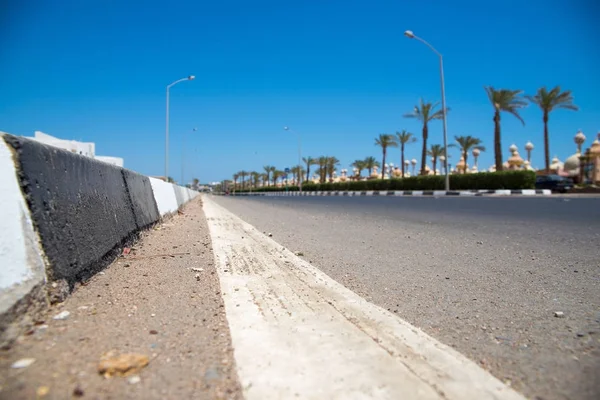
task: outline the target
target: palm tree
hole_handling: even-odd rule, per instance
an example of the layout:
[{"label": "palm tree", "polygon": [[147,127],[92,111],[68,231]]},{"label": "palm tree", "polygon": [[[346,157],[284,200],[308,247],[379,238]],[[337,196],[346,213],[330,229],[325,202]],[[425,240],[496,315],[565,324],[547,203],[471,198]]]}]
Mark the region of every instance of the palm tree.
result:
[{"label": "palm tree", "polygon": [[274,166],[270,166],[270,176],[272,180],[274,186],[276,180],[274,176],[274,175],[277,170],[278,169]]},{"label": "palm tree", "polygon": [[306,157],[302,158],[302,160],[306,165],[306,181],[309,181],[310,179],[310,167],[318,164],[318,160],[316,160],[311,157]]},{"label": "palm tree", "polygon": [[540,88],[534,96],[525,96],[529,101],[539,106],[543,113],[544,131],[544,143],[545,163],[546,173],[550,173],[550,160],[549,139],[548,126],[549,114],[555,109],[565,109],[577,111],[578,107],[573,102],[573,97],[570,90],[561,92],[560,87],[558,85],[549,91],[544,87]]},{"label": "palm tree", "polygon": [[254,171],[250,173],[252,181],[254,188],[257,188],[261,174],[255,171]]},{"label": "palm tree", "polygon": [[333,180],[333,175],[337,166],[338,166],[340,162],[339,161],[336,157],[327,157],[326,171],[329,178],[329,181],[332,182]]},{"label": "palm tree", "polygon": [[490,86],[485,87],[488,97],[494,108],[495,112],[493,120],[495,125],[494,136],[494,146],[496,171],[503,171],[502,157],[501,136],[500,122],[501,118],[500,113],[502,111],[510,113],[525,125],[524,121],[518,112],[519,109],[524,108],[528,103],[520,97],[523,90],[518,90],[496,89]]},{"label": "palm tree", "polygon": [[[388,147],[397,147],[398,145],[393,135],[387,134],[380,134],[378,138],[375,139],[375,145],[381,147],[383,157],[381,166],[385,166],[387,151]],[[385,168],[382,167],[382,179],[384,178]]]},{"label": "palm tree", "polygon": [[412,133],[407,132],[406,130],[402,130],[402,132],[396,132],[396,141],[400,147],[401,153],[401,159],[402,177],[406,176],[405,175],[405,144],[415,143],[417,140]]},{"label": "palm tree", "polygon": [[241,178],[242,188],[243,190],[245,187],[245,179],[248,175],[248,172],[244,170],[243,170],[239,172],[238,173]]},{"label": "palm tree", "polygon": [[[437,160],[442,156],[446,157],[446,153],[443,146],[439,144],[432,144],[430,148],[427,152],[426,155],[432,157],[432,162],[433,172],[435,176],[437,174],[436,169],[437,164]],[[452,146],[451,144],[449,147]]]},{"label": "palm tree", "polygon": [[324,156],[320,156],[317,161],[318,167],[319,165],[319,170],[318,172],[320,180],[320,183],[324,183],[326,182],[327,174],[327,167],[328,157]]},{"label": "palm tree", "polygon": [[271,171],[273,181],[273,185],[276,186],[278,179],[284,175],[284,172],[275,168]]},{"label": "palm tree", "polygon": [[315,175],[319,177],[319,183],[323,183],[322,180],[322,170],[320,167],[316,169],[314,173],[315,173]]},{"label": "palm tree", "polygon": [[291,166],[290,171],[294,178],[293,179],[293,184],[295,185],[299,185],[300,179],[302,179],[303,178],[304,170],[302,166],[300,165],[296,165],[292,167]]},{"label": "palm tree", "polygon": [[478,138],[470,136],[455,136],[455,140],[458,144],[460,148],[463,159],[465,164],[465,168],[464,172],[466,172],[466,168],[469,151],[473,149],[477,149],[481,151],[486,151],[485,146],[481,145],[482,141]]},{"label": "palm tree", "polygon": [[364,161],[365,167],[368,170],[369,176],[370,177],[372,173],[372,171],[375,167],[379,167],[380,165],[378,161],[372,156],[368,156],[370,157],[366,157]]},{"label": "palm tree", "polygon": [[[407,118],[414,118],[418,120],[422,123],[422,135],[423,141],[422,145],[421,170],[421,174],[425,173],[427,149],[428,127],[429,122],[443,118],[443,110],[435,110],[439,103],[430,103],[426,102],[421,98],[419,105],[415,106],[413,112],[403,115]],[[446,113],[451,109],[446,108]]]},{"label": "palm tree", "polygon": [[[356,160],[350,165],[357,170],[356,177],[356,178],[360,178],[363,170],[368,167],[367,166],[365,160]],[[373,161],[375,161],[374,158]]]},{"label": "palm tree", "polygon": [[262,186],[266,186],[270,185],[270,170],[269,173],[263,173],[260,175],[262,182]]},{"label": "palm tree", "polygon": [[274,167],[269,165],[265,165],[267,166],[263,166],[263,169],[266,175],[267,175],[267,179],[266,180],[268,185],[270,185],[270,183],[269,182],[271,173],[274,169]]},{"label": "palm tree", "polygon": [[239,178],[239,173],[235,173],[234,175],[233,173],[233,177],[234,189],[234,191],[237,186],[237,181]]}]

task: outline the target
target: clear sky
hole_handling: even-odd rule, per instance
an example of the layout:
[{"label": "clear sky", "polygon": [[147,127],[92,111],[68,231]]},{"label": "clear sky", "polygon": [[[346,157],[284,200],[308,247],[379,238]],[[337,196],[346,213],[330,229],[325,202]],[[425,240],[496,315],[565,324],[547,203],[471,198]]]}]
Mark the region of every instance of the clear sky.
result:
[{"label": "clear sky", "polygon": [[[424,38],[444,54],[449,136],[468,135],[480,137],[489,150],[480,156],[480,165],[488,167],[493,161],[493,111],[482,86],[524,90],[532,95],[538,87],[559,85],[573,91],[580,112],[558,110],[550,116],[551,156],[558,155],[563,160],[576,151],[573,136],[579,128],[587,135],[589,145],[600,128],[600,4],[593,0],[452,0],[408,1],[396,0],[233,0],[205,1],[25,0],[0,3],[0,130],[30,137],[36,129],[61,138],[96,142],[96,154],[124,157],[126,167],[150,175],[164,174],[165,85],[194,73],[196,81],[181,83],[171,89],[171,176],[180,180],[183,136],[187,135],[186,178],[197,177],[203,182],[229,179],[236,170],[260,170],[268,163],[282,169],[297,164],[297,138],[282,129],[286,124],[302,135],[303,156],[333,155],[340,159],[344,168],[356,159],[381,155],[373,140],[378,134],[405,129],[420,135],[419,123],[402,117],[422,98],[434,101],[441,99],[437,58],[425,45],[402,36],[407,28]],[[534,143],[533,166],[543,167],[543,128],[540,110],[532,105],[523,111],[525,126],[509,115],[503,115],[502,132],[504,155],[513,142],[525,157],[524,145],[529,139]],[[432,123],[429,143],[442,143],[442,122]],[[407,148],[408,158],[419,158],[419,143]],[[399,164],[399,150],[391,150],[391,161]],[[456,150],[452,162],[460,158]]]}]

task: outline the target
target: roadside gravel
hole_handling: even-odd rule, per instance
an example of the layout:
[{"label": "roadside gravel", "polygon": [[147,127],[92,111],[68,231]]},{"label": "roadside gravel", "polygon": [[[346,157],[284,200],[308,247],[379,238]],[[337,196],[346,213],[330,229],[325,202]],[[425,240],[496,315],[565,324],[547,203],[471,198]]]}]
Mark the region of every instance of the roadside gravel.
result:
[{"label": "roadside gravel", "polygon": [[[121,257],[105,270],[80,287],[63,303],[50,309],[44,320],[10,349],[0,353],[0,399],[66,399],[70,398],[103,399],[242,399],[242,393],[237,378],[231,343],[212,252],[212,246],[202,208],[201,198],[197,198],[183,208],[184,215],[177,215],[144,234],[128,255]],[[97,369],[102,356],[138,353],[149,358],[149,364],[131,376],[106,378],[99,374]],[[36,360],[29,367],[20,369],[10,368],[16,361],[29,358]],[[52,319],[62,312],[71,313],[65,320]]]},{"label": "roadside gravel", "polygon": [[[293,251],[298,253],[330,276],[367,299],[389,310],[467,356],[530,398],[539,400],[600,399],[600,262],[598,248],[600,241],[599,221],[593,218],[597,208],[585,206],[591,213],[586,223],[574,223],[572,219],[585,220],[576,203],[540,203],[534,199],[515,201],[478,198],[469,199],[307,198],[220,198],[216,201]],[[543,214],[550,207],[563,212]]]}]

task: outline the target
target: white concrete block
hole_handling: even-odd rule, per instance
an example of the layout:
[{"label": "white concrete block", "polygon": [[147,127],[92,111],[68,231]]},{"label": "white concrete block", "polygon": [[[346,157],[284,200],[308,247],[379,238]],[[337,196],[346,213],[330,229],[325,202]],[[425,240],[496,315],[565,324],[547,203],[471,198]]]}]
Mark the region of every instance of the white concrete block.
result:
[{"label": "white concrete block", "polygon": [[175,194],[174,189],[174,185],[155,178],[149,178],[151,183],[155,199],[160,215],[163,216],[170,213],[176,212],[179,206]]},{"label": "white concrete block", "polygon": [[12,151],[0,136],[0,218],[2,225],[0,236],[0,314],[6,312],[17,301],[30,292],[32,288],[46,280],[45,269],[42,255],[43,253],[37,236],[35,232],[28,207],[22,193],[16,172]]}]

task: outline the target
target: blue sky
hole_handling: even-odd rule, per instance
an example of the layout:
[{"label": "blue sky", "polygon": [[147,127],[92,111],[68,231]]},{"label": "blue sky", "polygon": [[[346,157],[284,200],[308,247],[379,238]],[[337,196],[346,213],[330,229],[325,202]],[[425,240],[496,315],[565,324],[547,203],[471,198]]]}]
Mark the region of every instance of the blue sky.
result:
[{"label": "blue sky", "polygon": [[[183,135],[188,135],[186,150],[186,178],[197,177],[203,182],[226,179],[239,170],[260,170],[269,163],[282,169],[297,163],[297,138],[281,129],[286,124],[302,135],[304,156],[334,155],[346,166],[359,157],[382,156],[373,143],[376,135],[406,129],[421,136],[418,122],[402,117],[422,98],[435,101],[440,99],[437,57],[425,46],[402,35],[409,28],[444,53],[449,136],[468,135],[480,137],[489,150],[480,157],[480,165],[487,166],[493,162],[493,111],[482,86],[535,91],[538,87],[559,85],[573,91],[580,112],[558,110],[550,116],[551,153],[563,159],[576,151],[572,138],[579,128],[588,136],[587,146],[600,129],[600,36],[595,35],[600,8],[593,0],[505,0],[492,3],[473,0],[392,1],[316,0],[196,1],[182,2],[82,0],[43,1],[26,0],[4,4],[0,17],[0,130],[30,137],[36,129],[62,138],[96,142],[96,154],[124,157],[127,167],[148,175],[164,174],[165,85],[193,73],[197,80],[180,84],[171,89],[171,151],[170,175],[180,180]],[[543,128],[540,110],[533,105],[523,111],[525,126],[509,115],[503,115],[502,128],[504,156],[513,142],[524,156],[523,146],[529,139],[534,143],[533,166],[543,167]],[[442,122],[432,123],[429,143],[442,143]],[[419,158],[420,143],[407,148],[407,156]],[[399,163],[399,150],[391,150],[392,162]]]}]

